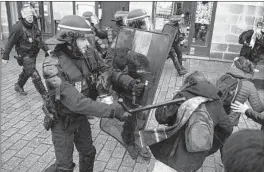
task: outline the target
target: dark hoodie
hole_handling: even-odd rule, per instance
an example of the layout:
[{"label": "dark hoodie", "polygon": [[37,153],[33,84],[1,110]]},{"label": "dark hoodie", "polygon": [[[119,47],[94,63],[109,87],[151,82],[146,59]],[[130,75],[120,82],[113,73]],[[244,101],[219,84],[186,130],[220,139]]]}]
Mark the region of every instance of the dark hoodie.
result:
[{"label": "dark hoodie", "polygon": [[[214,123],[214,140],[212,149],[209,151],[192,153],[187,151],[185,144],[185,126],[178,132],[171,137],[163,141],[156,144],[149,146],[155,158],[180,172],[191,172],[199,169],[202,165],[205,158],[210,155],[214,153],[221,148],[223,143],[228,136],[233,132],[233,128],[225,111],[218,95],[219,90],[212,84],[206,81],[199,81],[201,82],[194,83],[186,87],[179,92],[173,99],[183,97],[189,99],[198,96],[202,96],[208,98],[213,99],[213,101],[205,103],[207,111],[208,111]],[[177,112],[180,104],[176,105],[170,105],[164,108],[165,107],[158,108],[155,115],[157,120],[160,124],[164,124],[173,125],[176,118]]]}]

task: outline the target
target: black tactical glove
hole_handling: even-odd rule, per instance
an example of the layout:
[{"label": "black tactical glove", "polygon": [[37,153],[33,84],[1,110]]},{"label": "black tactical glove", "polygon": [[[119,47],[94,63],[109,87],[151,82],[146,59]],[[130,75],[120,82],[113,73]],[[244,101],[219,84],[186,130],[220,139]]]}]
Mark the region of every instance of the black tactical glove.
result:
[{"label": "black tactical glove", "polygon": [[130,118],[132,114],[129,113],[125,111],[123,107],[119,104],[118,103],[115,103],[111,105],[114,106],[114,110],[115,109],[113,113],[111,113],[110,118],[115,118],[122,122],[128,120],[129,118],[129,116]]},{"label": "black tactical glove", "polygon": [[140,80],[136,79],[134,80],[132,80],[129,84],[129,89],[131,92],[135,92],[136,94],[136,96],[141,96],[143,92],[145,87],[144,83],[141,83]]}]

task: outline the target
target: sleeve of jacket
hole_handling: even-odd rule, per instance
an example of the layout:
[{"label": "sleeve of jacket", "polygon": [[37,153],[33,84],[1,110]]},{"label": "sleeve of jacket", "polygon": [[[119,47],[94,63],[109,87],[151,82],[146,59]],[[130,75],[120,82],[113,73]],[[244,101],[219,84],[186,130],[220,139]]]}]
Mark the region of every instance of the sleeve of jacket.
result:
[{"label": "sleeve of jacket", "polygon": [[84,115],[100,117],[101,118],[106,117],[110,117],[115,113],[115,109],[113,106],[98,102],[94,101],[91,99],[86,97],[82,94],[78,92],[78,91],[75,87],[70,84],[66,82],[64,82],[61,86],[61,98],[60,102],[71,111],[78,114],[82,114]]},{"label": "sleeve of jacket", "polygon": [[250,94],[248,99],[250,104],[254,111],[259,112],[259,113],[263,111],[264,111],[264,105],[261,100],[258,92],[255,86],[252,82],[249,82],[244,84],[247,84],[248,88],[248,91],[250,91]]},{"label": "sleeve of jacket", "polygon": [[245,115],[253,120],[258,123],[262,125],[264,125],[264,114],[259,113],[251,109],[247,109],[245,113]]},{"label": "sleeve of jacket", "polygon": [[[177,115],[178,109],[180,106],[180,104],[175,104],[171,105],[160,107],[156,109],[155,114],[156,120],[157,120],[159,124],[168,124],[170,126],[174,124],[175,120]],[[179,94],[177,94],[173,99],[181,98],[182,96]]]},{"label": "sleeve of jacket", "polygon": [[101,103],[94,101],[91,99],[86,97],[82,94],[71,84],[63,78],[61,77],[63,76],[60,71],[61,71],[59,67],[58,66],[58,59],[59,58],[54,55],[48,57],[44,59],[43,66],[43,76],[45,79],[49,92],[56,92],[55,94],[56,100],[59,100],[61,104],[74,113],[78,114],[89,115],[87,116],[106,117],[112,117],[115,115],[117,108],[113,105],[109,105]]},{"label": "sleeve of jacket", "polygon": [[11,30],[9,35],[8,40],[5,46],[5,49],[3,55],[3,59],[5,60],[9,60],[9,55],[11,51],[15,44],[17,44],[21,36],[22,32],[22,28],[20,24],[18,23],[14,25]]},{"label": "sleeve of jacket", "polygon": [[121,71],[115,70],[113,70],[112,75],[112,83],[117,85],[120,86],[126,90],[131,91],[132,87],[132,85],[131,84],[134,79],[128,75]]},{"label": "sleeve of jacket", "polygon": [[47,45],[43,40],[42,33],[43,32],[39,31],[40,33],[40,48],[44,51],[46,52],[50,50],[49,49]]},{"label": "sleeve of jacket", "polygon": [[219,117],[219,122],[217,126],[220,130],[222,134],[223,133],[227,138],[233,131],[233,126],[230,120],[223,107],[221,107],[223,106],[219,107],[219,111],[221,111],[220,115],[221,114],[222,114],[220,118]]}]

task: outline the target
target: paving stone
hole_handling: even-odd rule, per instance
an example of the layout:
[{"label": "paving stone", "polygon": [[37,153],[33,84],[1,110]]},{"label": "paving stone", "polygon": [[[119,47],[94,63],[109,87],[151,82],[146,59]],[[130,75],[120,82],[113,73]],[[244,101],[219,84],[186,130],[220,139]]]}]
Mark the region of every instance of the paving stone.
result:
[{"label": "paving stone", "polygon": [[94,142],[94,144],[98,144],[99,142],[99,144],[104,143],[107,141],[108,136],[104,135],[100,135],[102,134],[98,135]]},{"label": "paving stone", "polygon": [[25,147],[23,149],[19,151],[16,155],[17,157],[26,158],[34,149],[35,148]]},{"label": "paving stone", "polygon": [[102,150],[97,157],[97,160],[101,161],[108,162],[108,161],[110,158],[113,151],[104,151]]},{"label": "paving stone", "polygon": [[31,167],[27,172],[42,172],[45,168],[47,165],[46,163],[37,162],[32,166]]},{"label": "paving stone", "polygon": [[17,133],[14,134],[5,141],[7,141],[13,143],[15,143],[24,136],[24,135]]},{"label": "paving stone", "polygon": [[25,158],[23,162],[21,162],[21,165],[26,167],[30,167],[38,160],[40,156],[38,155],[31,154],[29,155]]},{"label": "paving stone", "polygon": [[3,133],[2,134],[2,135],[10,137],[11,136],[17,132],[19,130],[15,128],[11,128],[7,130]]},{"label": "paving stone", "polygon": [[148,167],[148,165],[146,164],[136,163],[135,167],[134,168],[133,172],[146,172]]},{"label": "paving stone", "polygon": [[6,150],[1,156],[1,162],[5,163],[7,161],[18,152],[15,150]]},{"label": "paving stone", "polygon": [[28,132],[30,133],[26,133],[28,134],[24,136],[23,139],[26,140],[31,140],[38,135],[38,132],[32,131]]},{"label": "paving stone", "polygon": [[112,157],[119,158],[123,158],[124,155],[126,150],[124,147],[116,147],[112,155]]},{"label": "paving stone", "polygon": [[43,141],[45,139],[36,137],[32,139],[31,139],[27,146],[30,147],[35,148],[39,146]]},{"label": "paving stone", "polygon": [[13,145],[13,143],[5,141],[1,144],[1,152],[4,152]]},{"label": "paving stone", "polygon": [[100,161],[95,161],[94,166],[94,171],[104,171],[106,164],[106,162]]},{"label": "paving stone", "polygon": [[5,136],[1,136],[1,143],[2,143],[10,137]]},{"label": "paving stone", "polygon": [[10,149],[17,150],[21,150],[24,146],[28,144],[28,141],[24,140],[20,140],[18,141],[10,147]]},{"label": "paving stone", "polygon": [[12,172],[26,172],[28,169],[28,167],[25,167],[20,165],[16,167]]},{"label": "paving stone", "polygon": [[39,145],[36,149],[32,151],[33,154],[42,155],[52,146],[50,145],[43,144]]},{"label": "paving stone", "polygon": [[121,164],[122,166],[133,167],[134,166],[136,161],[132,159],[129,155],[125,155],[125,156]]},{"label": "paving stone", "polygon": [[105,144],[103,150],[114,150],[117,144],[117,141],[109,141],[105,142]]},{"label": "paving stone", "polygon": [[22,162],[23,159],[21,158],[15,157],[13,157],[5,163],[2,167],[3,168],[11,171],[12,170],[17,167],[17,165],[21,162]]},{"label": "paving stone", "polygon": [[26,121],[22,121],[18,122],[15,126],[14,124],[14,128],[16,128],[20,129],[24,127],[24,126],[28,124],[28,122]]},{"label": "paving stone", "polygon": [[112,170],[118,170],[119,167],[122,161],[122,159],[116,158],[111,158],[107,164],[106,168]]},{"label": "paving stone", "polygon": [[132,172],[133,170],[134,169],[130,167],[120,166],[119,170],[117,171],[120,172]]}]

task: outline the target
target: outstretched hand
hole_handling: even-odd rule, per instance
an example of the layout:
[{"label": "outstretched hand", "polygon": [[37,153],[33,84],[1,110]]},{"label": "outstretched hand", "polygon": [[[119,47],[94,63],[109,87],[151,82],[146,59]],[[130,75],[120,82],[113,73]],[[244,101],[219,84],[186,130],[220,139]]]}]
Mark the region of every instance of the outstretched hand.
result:
[{"label": "outstretched hand", "polygon": [[234,112],[245,113],[248,108],[249,110],[249,106],[247,104],[243,104],[237,101],[235,101],[235,102],[231,104],[231,107]]}]

